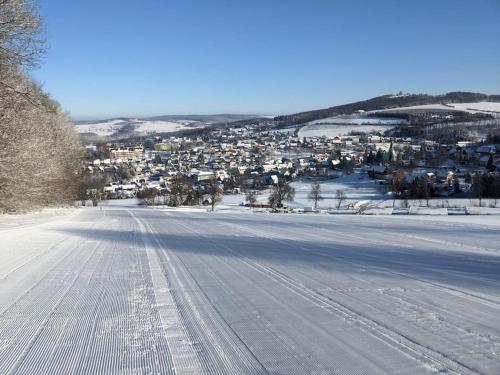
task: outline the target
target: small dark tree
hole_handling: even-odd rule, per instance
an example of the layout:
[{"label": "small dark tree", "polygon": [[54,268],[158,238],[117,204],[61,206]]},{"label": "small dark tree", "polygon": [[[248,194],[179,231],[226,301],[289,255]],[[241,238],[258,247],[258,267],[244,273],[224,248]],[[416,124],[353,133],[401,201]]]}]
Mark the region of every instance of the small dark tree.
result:
[{"label": "small dark tree", "polygon": [[142,199],[145,204],[148,205],[154,205],[155,203],[155,199],[158,195],[158,190],[153,188],[145,188],[138,193],[138,198]]},{"label": "small dark tree", "polygon": [[239,188],[241,192],[244,192],[245,188],[245,175],[241,174],[238,169],[235,169],[232,174],[231,177],[231,179],[233,183],[233,187],[235,188]]},{"label": "small dark tree", "polygon": [[260,190],[262,187],[261,179],[259,175],[256,175],[253,179],[253,188],[256,190]]},{"label": "small dark tree", "polygon": [[490,171],[494,171],[496,167],[495,166],[493,162],[493,157],[494,156],[490,155],[486,165],[486,169]]},{"label": "small dark tree", "polygon": [[494,179],[493,186],[493,194],[495,208],[497,205],[497,201],[500,195],[500,174],[497,174]]},{"label": "small dark tree", "polygon": [[119,176],[120,180],[125,181],[129,181],[133,175],[133,170],[130,170],[128,166],[125,165],[121,167],[119,171]]},{"label": "small dark tree", "polygon": [[354,162],[352,158],[350,158],[344,160],[342,166],[343,172],[346,174],[351,174],[354,170],[355,163]]},{"label": "small dark tree", "polygon": [[461,191],[460,184],[458,178],[455,178],[453,181],[453,193],[455,194],[459,194]]},{"label": "small dark tree", "polygon": [[202,203],[203,199],[203,191],[199,188],[193,188],[191,191],[190,195],[189,195],[187,200],[189,205],[198,205]]},{"label": "small dark tree", "polygon": [[472,178],[472,186],[473,192],[476,198],[478,198],[480,208],[482,205],[482,201],[484,190],[483,179],[481,174],[479,173],[475,173]]},{"label": "small dark tree", "polygon": [[429,184],[427,179],[425,176],[421,176],[418,180],[418,198],[425,199],[427,208],[429,206],[430,192]]},{"label": "small dark tree", "polygon": [[193,189],[192,182],[190,178],[181,174],[178,174],[173,177],[171,181],[171,185],[170,204],[173,206],[179,206],[184,204],[189,196]]},{"label": "small dark tree", "polygon": [[245,197],[245,201],[252,207],[254,206],[257,200],[256,197],[255,191],[250,190],[246,192]]}]

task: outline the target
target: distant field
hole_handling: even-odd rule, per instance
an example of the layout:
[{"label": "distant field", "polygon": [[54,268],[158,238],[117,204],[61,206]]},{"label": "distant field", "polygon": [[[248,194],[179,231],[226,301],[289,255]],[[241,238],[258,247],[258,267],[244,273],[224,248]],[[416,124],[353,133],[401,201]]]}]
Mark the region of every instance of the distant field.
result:
[{"label": "distant field", "polygon": [[204,125],[203,123],[197,121],[183,120],[172,121],[150,120],[140,120],[136,119],[128,120],[118,120],[112,120],[101,122],[80,124],[76,124],[76,128],[79,133],[94,133],[100,136],[110,136],[120,131],[124,126],[133,125],[135,132],[154,133],[165,133],[183,130]]},{"label": "distant field", "polygon": [[391,129],[400,124],[406,121],[402,119],[391,119],[382,117],[359,115],[344,115],[320,119],[306,123],[298,132],[299,137],[333,137],[346,135],[353,131],[365,133],[378,132],[382,133],[387,130]]},{"label": "distant field", "polygon": [[380,132],[382,133],[388,130],[392,129],[397,125],[350,125],[328,124],[313,124],[302,127],[299,131],[297,135],[301,138],[306,137],[324,137],[322,136],[333,138],[339,136],[348,135],[352,131],[365,133]]},{"label": "distant field", "polygon": [[127,127],[127,130],[133,130],[138,134],[169,133],[190,129],[199,128],[217,123],[227,123],[257,117],[256,115],[238,114],[218,114],[214,115],[168,115],[144,118],[118,118],[95,121],[82,121],[76,123],[76,128],[79,133],[93,133],[102,136],[111,136]]},{"label": "distant field", "polygon": [[392,112],[418,110],[432,110],[455,111],[463,111],[471,113],[486,112],[500,112],[500,102],[478,102],[476,103],[452,103],[444,105],[442,104],[434,104],[394,108],[374,111],[372,112]]}]

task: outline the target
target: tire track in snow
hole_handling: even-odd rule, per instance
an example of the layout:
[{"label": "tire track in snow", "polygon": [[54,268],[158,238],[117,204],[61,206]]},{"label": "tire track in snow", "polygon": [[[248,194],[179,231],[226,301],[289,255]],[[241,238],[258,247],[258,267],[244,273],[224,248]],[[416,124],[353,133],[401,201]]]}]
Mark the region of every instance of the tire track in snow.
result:
[{"label": "tire track in snow", "polygon": [[[61,221],[66,221],[72,218],[81,212],[76,210],[72,213],[71,213],[64,217],[57,216],[53,218],[49,222],[45,222],[39,223],[40,218],[33,218],[32,221],[24,224],[10,226],[0,225],[0,233],[5,232],[14,232],[18,230],[31,228],[30,229],[43,227],[51,224],[55,224]],[[50,215],[49,218],[50,220]]]},{"label": "tire track in snow", "polygon": [[[78,328],[77,336],[79,337],[78,346],[86,342],[85,327],[86,316],[81,312],[81,303],[92,304],[88,289],[81,289],[82,284],[90,284],[100,266],[107,266],[110,260],[105,258],[106,252],[103,248],[103,242],[96,243],[94,254],[85,263],[65,294],[54,308],[51,314],[30,347],[22,362],[18,367],[16,374],[32,374],[37,372],[55,374],[64,374],[73,373],[78,361],[74,358],[80,355],[80,350],[72,350],[64,355],[56,358],[54,356],[63,337],[74,326]],[[83,271],[90,271],[87,282],[85,282],[86,277]],[[79,317],[76,321],[70,317]]]},{"label": "tire track in snow", "polygon": [[[164,374],[174,374],[173,367],[167,342],[164,336],[160,317],[154,305],[155,301],[151,289],[151,280],[148,274],[147,256],[136,225],[124,210],[125,215],[119,212],[114,212],[124,220],[110,220],[118,223],[120,229],[117,234],[121,238],[118,242],[114,236],[109,236],[108,244],[113,246],[106,251],[113,253],[112,267],[108,272],[100,271],[94,289],[104,284],[101,295],[94,294],[94,299],[99,299],[103,302],[94,311],[85,303],[80,304],[87,315],[87,326],[91,328],[82,360],[84,365],[78,366],[78,373],[83,373]],[[71,337],[69,342],[73,344]]]},{"label": "tire track in snow", "polygon": [[[383,273],[394,275],[417,281],[439,289],[452,295],[458,296],[496,308],[500,307],[500,302],[463,290],[420,278],[400,272],[390,270],[382,266],[372,266],[372,268],[382,270]],[[402,242],[394,243],[388,243],[386,239],[379,240],[367,239],[368,237],[337,231],[333,233],[336,237],[342,237],[346,239],[355,240],[360,243],[371,244],[376,246],[393,247],[397,248],[405,247],[416,249],[414,246],[402,246]],[[338,253],[332,254],[327,251],[322,251],[312,250],[299,245],[298,247],[310,253],[320,255],[330,259],[337,260],[340,258],[346,263],[362,267],[367,266],[362,263],[353,261],[350,257]],[[284,243],[288,240],[294,239],[297,233],[290,229],[282,228],[281,232],[288,233],[289,237],[285,240],[282,235],[275,234],[271,235],[265,235],[261,232],[252,231],[247,228],[243,230],[239,225],[238,228],[253,235],[257,235]],[[329,234],[327,229],[314,227],[315,232],[314,236],[308,236],[313,240],[319,238],[330,240]],[[378,256],[366,253],[364,253],[363,257],[380,260]],[[345,228],[347,225],[336,222],[331,224]],[[301,235],[308,237],[307,232],[301,231]],[[399,235],[403,241],[407,239],[404,235]],[[228,226],[234,226],[236,225],[224,222]],[[318,245],[319,248],[325,248],[326,242],[324,246]],[[324,232],[326,236],[319,235]],[[236,219],[238,217],[231,216]],[[396,232],[395,236],[399,236]]]},{"label": "tire track in snow", "polygon": [[17,305],[19,301],[26,297],[28,295],[33,292],[33,291],[38,285],[44,281],[46,277],[50,274],[61,264],[69,258],[75,254],[73,250],[77,248],[82,245],[77,245],[69,251],[45,272],[43,274],[35,283],[30,285],[27,290],[26,290],[21,294],[8,306],[0,312],[0,318],[8,311],[12,308]]},{"label": "tire track in snow", "polygon": [[212,374],[267,374],[267,371],[220,313],[203,290],[182,260],[171,250],[163,246],[148,223],[145,223],[157,246],[161,251],[157,252],[163,260],[159,263],[164,267],[164,276],[170,280],[175,292],[172,294],[185,327],[188,331],[192,341],[201,346],[202,350],[198,352],[203,366],[203,373]]},{"label": "tire track in snow", "polygon": [[[66,247],[65,253],[32,284],[0,313],[0,329],[2,333],[0,340],[0,373],[6,373],[13,364],[16,368],[22,363],[24,358],[30,353],[31,347],[43,330],[51,316],[55,314],[56,308],[62,301],[88,262],[93,257],[98,246],[98,243],[91,250],[89,255],[81,259],[82,248],[95,241],[83,242],[78,238],[71,238],[73,242],[80,242],[74,246],[70,246],[64,240],[52,247],[61,247],[63,243]],[[30,318],[24,319],[19,319],[25,315]],[[53,284],[54,288],[47,288]],[[77,276],[72,280],[76,272]],[[15,372],[15,368],[9,371]],[[92,224],[97,225],[98,221]]]},{"label": "tire track in snow", "polygon": [[138,225],[144,245],[146,248],[157,307],[159,313],[163,324],[163,330],[168,343],[169,349],[173,364],[173,373],[190,374],[202,374],[202,366],[194,349],[190,344],[191,341],[186,332],[177,307],[173,297],[169,291],[170,287],[168,280],[163,273],[154,245],[150,236],[154,238],[154,234],[150,226],[137,217],[132,211],[128,211]]},{"label": "tire track in snow", "polygon": [[[74,251],[84,245],[79,238],[70,238],[66,238],[78,243],[76,245],[66,250],[66,254],[60,258],[49,268],[42,275],[34,284],[32,284],[22,293],[8,306],[4,310],[0,311],[0,319],[4,313],[14,306],[27,295],[32,292],[34,288],[42,282],[47,275],[51,274],[55,269],[67,259],[71,256],[73,256],[77,253]],[[61,247],[66,241],[62,241],[55,245],[52,250],[56,248]],[[100,223],[98,221],[94,221],[90,229],[97,227]],[[5,281],[6,277],[2,280]],[[103,214],[100,219],[104,216]]]},{"label": "tire track in snow", "polygon": [[[400,295],[396,296],[390,293],[383,293],[387,296],[410,308],[409,314],[418,311],[426,312],[422,316],[427,315],[428,317],[429,312],[438,310],[449,315],[452,315],[462,321],[456,322],[452,322],[443,318],[439,319],[439,324],[446,328],[444,332],[450,332],[448,339],[451,344],[460,346],[464,352],[470,352],[471,348],[482,348],[484,349],[474,356],[477,364],[485,361],[490,362],[495,360],[490,355],[498,357],[500,352],[500,342],[499,337],[488,333],[481,333],[472,331],[463,327],[468,323],[473,321],[470,316],[468,320],[452,311],[447,311],[438,306],[425,304],[426,310],[421,309],[423,301],[413,302],[407,298]],[[346,293],[341,290],[333,289],[328,285],[316,279],[311,277],[307,274],[299,271],[302,276],[330,290],[335,293],[342,295],[348,299],[353,300],[366,305],[370,308],[386,313],[375,306],[368,303],[363,299],[356,297],[356,294]],[[457,293],[450,292],[453,288],[447,288],[431,282],[402,274],[389,271],[382,272],[409,278],[417,281],[423,284],[431,284],[435,290],[445,289],[444,292],[463,297],[457,290]],[[338,257],[331,254],[301,246],[296,246],[307,252],[333,259],[338,262]],[[474,298],[472,302],[478,302],[489,306],[497,310],[499,305],[495,303],[489,303],[488,300],[478,300]],[[235,227],[243,231],[251,232],[248,228],[242,229],[232,223],[227,223],[219,220],[220,225]],[[433,327],[428,327],[424,325],[417,325],[416,327],[431,334],[435,334],[432,330]],[[314,240],[321,238],[328,240],[329,238],[317,234],[318,230],[314,236],[310,236]],[[276,236],[275,241],[291,246],[289,242],[280,239]],[[294,231],[286,230],[283,232],[290,233],[290,237],[286,239],[294,238]],[[343,263],[355,265],[361,264],[346,260],[342,260]],[[485,353],[484,348],[491,352],[491,355]],[[468,366],[478,371],[474,366]],[[479,354],[483,359],[477,358]],[[472,300],[466,296],[466,300]],[[457,338],[456,332],[460,332]]]},{"label": "tire track in snow", "polygon": [[[283,284],[288,286],[300,296],[311,301],[319,306],[326,305],[333,309],[337,313],[349,320],[354,320],[366,329],[366,331],[387,344],[419,361],[424,365],[429,366],[438,371],[446,370],[456,374],[481,374],[478,370],[472,368],[456,359],[451,358],[446,354],[424,345],[407,336],[402,333],[395,331],[384,323],[376,321],[363,314],[348,307],[317,291],[308,288],[288,278],[284,275],[270,268],[252,260],[233,250],[225,247],[231,252],[238,256],[244,262],[253,267],[264,275],[266,275]],[[219,223],[230,227],[235,226],[244,231],[253,232],[247,228],[243,228],[235,224],[230,224],[218,221]],[[274,238],[270,238],[277,242],[283,242]],[[205,240],[210,240],[207,236]]]},{"label": "tire track in snow", "polygon": [[19,265],[14,266],[14,268],[12,268],[8,271],[2,275],[0,275],[0,282],[9,277],[13,273],[18,271],[30,263],[42,257],[54,249],[58,247],[64,242],[68,240],[67,236],[61,240],[44,251],[40,252],[36,250],[33,252],[38,254],[34,256],[33,256]]},{"label": "tire track in snow", "polygon": [[96,245],[91,252],[91,254],[87,257],[83,263],[81,262],[76,275],[70,282],[68,287],[66,287],[62,294],[57,300],[55,304],[50,309],[47,316],[43,320],[38,327],[38,329],[30,336],[28,341],[15,361],[11,366],[8,372],[10,374],[15,374],[23,362],[25,358],[30,350],[33,344],[37,339],[45,327],[47,323],[54,314],[59,306],[75,283],[76,281],[87,264],[94,255],[96,250],[98,246]]},{"label": "tire track in snow", "polygon": [[[340,337],[334,337],[326,333],[323,328],[304,316],[301,311],[296,311],[293,304],[289,302],[283,302],[280,298],[257,285],[251,277],[245,275],[228,262],[221,259],[221,257],[214,257],[224,267],[232,270],[237,277],[244,278],[247,283],[259,291],[260,294],[264,295],[271,301],[296,319],[300,320],[300,325],[313,332],[316,336],[338,341],[336,348],[343,351],[347,348],[351,358],[347,359],[341,357],[332,359],[336,362],[326,369],[322,368],[316,370],[310,362],[302,364],[307,367],[301,367],[301,363],[285,366],[286,370],[272,370],[271,373],[288,373],[302,374],[311,372],[318,373],[337,373],[333,370],[338,368],[340,364],[339,361],[343,361],[342,367],[353,367],[358,369],[361,362],[374,373],[386,374],[385,370],[379,367],[371,360],[359,351],[358,348]],[[213,241],[209,237],[190,229],[190,233],[194,233],[204,241],[210,243],[217,248],[223,248],[229,253],[226,246]],[[284,343],[285,349],[285,353],[290,346],[279,335],[275,335],[279,343]],[[294,354],[293,360],[301,357],[302,353],[294,352],[290,347],[289,352]],[[176,221],[178,225],[189,230],[190,228]],[[255,269],[252,267],[248,267],[247,263],[239,261],[250,269]],[[272,362],[277,360],[276,356]],[[279,363],[284,359],[280,358]],[[271,367],[276,367],[271,363]]]}]

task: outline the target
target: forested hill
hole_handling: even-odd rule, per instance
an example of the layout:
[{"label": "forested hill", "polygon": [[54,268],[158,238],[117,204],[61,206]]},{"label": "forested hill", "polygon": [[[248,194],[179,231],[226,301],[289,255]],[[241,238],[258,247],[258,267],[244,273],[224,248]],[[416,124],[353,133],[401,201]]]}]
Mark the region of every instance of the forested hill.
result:
[{"label": "forested hill", "polygon": [[329,117],[346,114],[351,114],[360,110],[369,111],[401,107],[431,104],[448,103],[461,103],[485,101],[491,101],[500,102],[500,95],[488,95],[479,93],[465,92],[450,92],[450,93],[435,96],[423,94],[401,95],[385,95],[366,100],[327,108],[274,117],[274,121],[277,126],[284,125],[294,125]]},{"label": "forested hill", "polygon": [[302,112],[286,115],[277,116],[273,118],[261,117],[262,118],[245,119],[237,121],[217,123],[202,129],[197,129],[179,132],[181,134],[190,134],[206,132],[218,128],[229,127],[240,127],[252,125],[267,129],[276,128],[281,128],[305,123],[316,120],[341,115],[352,114],[358,111],[373,111],[393,108],[433,104],[462,103],[469,103],[485,101],[500,102],[500,95],[489,95],[480,93],[464,92],[450,92],[444,95],[412,94],[408,94],[386,95],[352,103],[321,109]]}]

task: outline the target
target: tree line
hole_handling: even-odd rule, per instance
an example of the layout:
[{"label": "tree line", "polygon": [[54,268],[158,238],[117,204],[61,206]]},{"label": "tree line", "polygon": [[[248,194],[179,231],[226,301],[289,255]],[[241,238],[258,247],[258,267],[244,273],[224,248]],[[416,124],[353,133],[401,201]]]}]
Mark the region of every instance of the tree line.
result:
[{"label": "tree line", "polygon": [[202,204],[206,204],[211,206],[213,212],[216,204],[221,201],[224,191],[221,185],[217,179],[213,178],[199,186],[194,186],[193,182],[191,178],[182,174],[176,174],[170,181],[168,189],[144,188],[138,192],[137,198],[141,199],[146,205],[165,205],[173,207],[186,206],[194,206]]},{"label": "tree line", "polygon": [[[401,170],[397,170],[393,173],[393,177],[390,184],[390,188],[393,194],[393,206],[397,197],[404,201],[411,199],[424,199],[429,207],[429,201],[435,194],[433,186],[429,178],[425,175],[419,176],[407,182],[405,173]],[[470,196],[478,199],[480,207],[483,198],[493,198],[495,207],[500,196],[500,174],[497,172],[478,172],[466,175],[465,182],[471,184],[471,189]],[[456,177],[450,182],[449,193],[454,194],[458,194],[462,193],[459,181]]]},{"label": "tree line", "polygon": [[41,37],[41,21],[32,2],[28,0],[1,0],[0,5],[0,212],[23,211],[42,206],[71,202],[78,191],[78,179],[75,173],[78,169],[81,146],[73,125],[67,114],[63,112],[59,104],[49,96],[29,74],[30,70],[37,67],[44,50],[44,43]]}]

